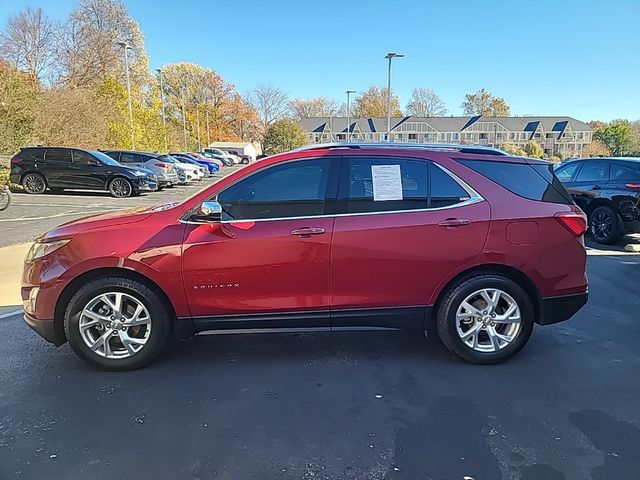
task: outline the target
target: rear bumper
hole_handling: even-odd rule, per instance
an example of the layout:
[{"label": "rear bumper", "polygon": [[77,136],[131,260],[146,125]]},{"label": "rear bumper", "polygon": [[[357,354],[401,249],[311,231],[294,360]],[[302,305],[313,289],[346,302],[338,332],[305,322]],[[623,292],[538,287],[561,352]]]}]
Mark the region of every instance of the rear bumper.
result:
[{"label": "rear bumper", "polygon": [[37,319],[26,313],[24,315],[24,319],[28,326],[30,327],[43,338],[56,346],[59,346],[66,343],[66,338],[60,332],[56,332],[55,326],[53,320],[43,320]]},{"label": "rear bumper", "polygon": [[637,221],[625,221],[623,222],[625,231],[627,233],[640,233],[640,220],[635,220]]},{"label": "rear bumper", "polygon": [[543,298],[541,301],[541,315],[538,323],[541,325],[548,325],[564,321],[569,319],[583,307],[588,302],[588,292],[583,293],[557,297]]}]

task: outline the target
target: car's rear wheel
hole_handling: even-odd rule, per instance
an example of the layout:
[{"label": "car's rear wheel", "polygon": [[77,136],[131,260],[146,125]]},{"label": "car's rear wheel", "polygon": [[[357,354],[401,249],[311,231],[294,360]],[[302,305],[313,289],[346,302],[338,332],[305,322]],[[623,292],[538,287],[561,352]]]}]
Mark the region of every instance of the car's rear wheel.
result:
[{"label": "car's rear wheel", "polygon": [[104,369],[120,371],[139,368],[151,362],[161,351],[169,338],[172,323],[171,314],[164,301],[151,289],[141,282],[124,277],[105,277],[90,282],[83,287],[73,296],[65,313],[64,324],[65,332],[71,346],[78,355],[94,365]]},{"label": "car's rear wheel", "polygon": [[591,214],[589,220],[589,230],[594,240],[599,243],[606,244],[615,244],[623,237],[623,231],[620,219],[614,210],[608,206],[599,206]]},{"label": "car's rear wheel", "polygon": [[27,193],[32,194],[40,194],[44,193],[47,187],[45,178],[41,174],[35,173],[27,173],[22,179],[21,183],[23,188]]},{"label": "car's rear wheel", "polygon": [[496,274],[478,274],[461,280],[448,289],[437,310],[437,327],[440,338],[446,347],[455,355],[471,363],[478,364],[493,364],[502,362],[510,358],[521,350],[527,342],[532,332],[535,313],[529,296],[518,284],[506,277]]},{"label": "car's rear wheel", "polygon": [[116,198],[125,198],[130,197],[133,193],[133,187],[130,181],[125,178],[120,177],[116,177],[110,181],[108,188],[111,195]]}]

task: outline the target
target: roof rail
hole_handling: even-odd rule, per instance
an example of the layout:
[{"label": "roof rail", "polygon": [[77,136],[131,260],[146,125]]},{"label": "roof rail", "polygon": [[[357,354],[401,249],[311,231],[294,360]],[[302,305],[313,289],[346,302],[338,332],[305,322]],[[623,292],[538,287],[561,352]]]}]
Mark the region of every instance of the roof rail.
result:
[{"label": "roof rail", "polygon": [[325,149],[337,149],[342,148],[349,149],[372,148],[386,147],[405,148],[425,149],[429,150],[456,151],[460,153],[473,154],[488,154],[506,156],[506,152],[498,148],[477,145],[459,144],[431,143],[412,143],[390,142],[372,142],[368,143],[354,142],[339,142],[337,143],[311,144],[292,150],[295,151],[303,151]]}]

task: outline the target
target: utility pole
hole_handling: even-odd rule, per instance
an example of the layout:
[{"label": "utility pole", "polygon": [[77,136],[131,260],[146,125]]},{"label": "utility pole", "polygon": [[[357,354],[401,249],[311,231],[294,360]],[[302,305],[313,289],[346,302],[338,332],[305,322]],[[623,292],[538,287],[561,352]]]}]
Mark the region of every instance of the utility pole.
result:
[{"label": "utility pole", "polygon": [[200,128],[199,109],[199,103],[196,104],[197,120],[197,131],[198,147],[198,151],[199,153],[202,149],[201,148],[201,139]]},{"label": "utility pole", "polygon": [[161,68],[155,70],[159,73],[160,90],[161,98],[161,106],[162,118],[164,130],[164,145],[165,151],[168,151],[167,134],[166,122],[165,105],[164,89],[163,78],[163,73]]},{"label": "utility pole", "polygon": [[209,120],[208,105],[205,112],[206,120],[206,133],[207,143],[207,147],[209,147],[211,143],[210,140],[210,133]]},{"label": "utility pole", "polygon": [[187,135],[186,124],[185,103],[184,90],[184,86],[181,86],[181,90],[182,110],[183,130],[184,140],[184,149],[186,153],[188,147],[187,144]]},{"label": "utility pole", "polygon": [[133,151],[135,148],[135,139],[133,118],[131,90],[129,68],[128,51],[133,48],[125,42],[118,42],[118,45],[123,48],[125,63],[126,77],[128,97],[128,105],[130,125],[131,143],[131,147]]},{"label": "utility pole", "polygon": [[389,52],[385,57],[388,61],[388,77],[387,100],[387,141],[390,141],[391,119],[391,64],[393,58],[401,58],[405,56],[399,53]]},{"label": "utility pole", "polygon": [[357,92],[352,90],[348,90],[345,92],[347,96],[347,109],[346,113],[347,119],[347,141],[350,141],[351,134],[350,123],[350,94],[355,93]]}]

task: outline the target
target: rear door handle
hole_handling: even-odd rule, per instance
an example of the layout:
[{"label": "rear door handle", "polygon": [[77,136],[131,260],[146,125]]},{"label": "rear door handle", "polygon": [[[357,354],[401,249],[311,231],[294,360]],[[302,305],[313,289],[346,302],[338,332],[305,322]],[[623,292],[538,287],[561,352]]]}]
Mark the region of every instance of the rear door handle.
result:
[{"label": "rear door handle", "polygon": [[594,185],[592,188],[592,190],[602,190],[602,186],[600,185]]},{"label": "rear door handle", "polygon": [[301,237],[308,237],[312,235],[317,235],[326,233],[324,228],[308,227],[303,227],[301,228],[295,229],[291,231],[291,235],[297,235]]},{"label": "rear door handle", "polygon": [[438,223],[439,226],[452,227],[454,227],[468,225],[471,223],[471,219],[466,219],[448,218]]}]

